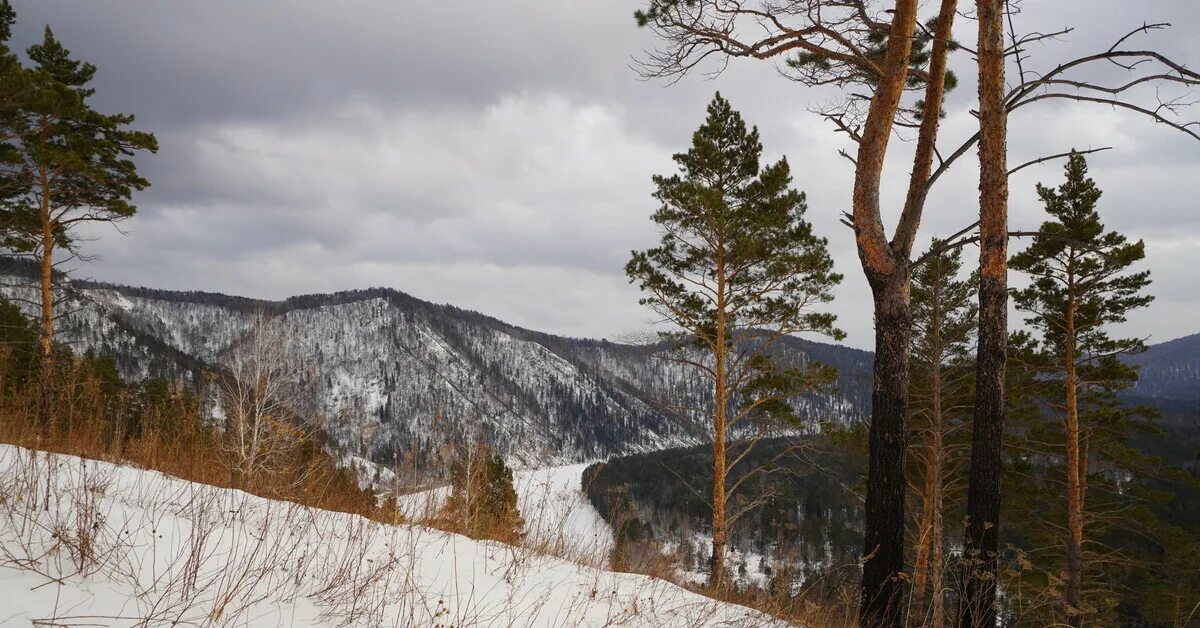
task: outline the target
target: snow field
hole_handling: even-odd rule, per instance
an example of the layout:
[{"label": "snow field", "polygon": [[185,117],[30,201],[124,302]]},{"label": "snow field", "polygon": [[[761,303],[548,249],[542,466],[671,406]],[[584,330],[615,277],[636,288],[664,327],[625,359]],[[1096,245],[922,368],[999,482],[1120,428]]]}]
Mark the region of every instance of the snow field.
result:
[{"label": "snow field", "polygon": [[[540,553],[548,554],[598,568],[606,568],[613,543],[611,528],[590,503],[581,489],[581,475],[590,463],[534,469],[520,469],[515,471],[513,484],[518,497],[518,509],[526,523],[523,545]],[[401,496],[397,500],[399,509],[409,520],[418,521],[435,517],[449,495],[449,487],[439,487]]]},{"label": "snow field", "polygon": [[556,555],[606,555],[606,527],[577,489],[583,465],[517,473],[523,511],[545,515],[526,518],[533,549],[475,540],[415,525],[386,525],[364,518],[255,497],[244,492],[185,482],[156,472],[0,445],[0,600],[0,625],[393,626],[769,626],[777,623],[747,608],[717,602],[661,580],[606,571],[596,566],[548,556],[537,550],[540,542],[556,548]]}]

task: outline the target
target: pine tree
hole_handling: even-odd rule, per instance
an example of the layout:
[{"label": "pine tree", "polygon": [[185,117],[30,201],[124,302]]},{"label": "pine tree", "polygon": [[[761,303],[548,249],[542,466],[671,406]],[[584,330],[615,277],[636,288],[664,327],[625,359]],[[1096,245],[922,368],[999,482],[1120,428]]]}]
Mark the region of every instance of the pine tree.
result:
[{"label": "pine tree", "polygon": [[[10,48],[8,44],[16,18],[15,11],[8,0],[3,0],[0,4],[0,166],[10,168],[20,164],[20,154],[13,142],[15,138],[12,130],[21,110],[21,106],[27,95],[25,74],[20,61]],[[0,181],[0,247],[11,250],[20,247],[19,230],[11,211],[6,210],[10,200],[17,197],[26,187],[12,177],[2,177]]]},{"label": "pine tree", "polygon": [[7,67],[3,83],[13,99],[11,108],[0,119],[5,144],[4,171],[0,181],[0,190],[4,195],[5,246],[33,256],[40,265],[41,320],[40,347],[43,394],[43,420],[49,420],[55,315],[54,276],[57,250],[77,255],[76,228],[86,223],[115,223],[131,217],[137,210],[130,200],[134,192],[148,187],[148,181],[139,175],[132,157],[140,151],[157,151],[157,142],[153,134],[129,129],[135,118],[127,114],[105,115],[93,109],[89,101],[95,91],[89,86],[96,73],[95,65],[75,60],[47,26],[41,43],[31,46],[27,52],[32,68]]},{"label": "pine tree", "polygon": [[840,338],[833,315],[813,311],[814,306],[830,301],[840,275],[834,274],[825,239],[815,236],[805,219],[805,195],[791,187],[792,178],[787,159],[760,168],[762,147],[757,129],[748,130],[742,118],[719,93],[707,108],[708,118],[694,134],[691,149],[673,156],[681,171],[671,176],[654,176],[655,198],[663,204],[653,217],[662,234],[659,246],[632,254],[625,273],[647,294],[640,300],[676,327],[667,337],[682,341],[672,357],[700,371],[712,386],[711,431],[713,440],[712,533],[713,546],[710,585],[722,587],[727,529],[743,511],[728,513],[727,471],[753,447],[754,437],[735,456],[727,456],[726,442],[732,430],[743,422],[796,420],[787,400],[832,379],[829,370],[812,363],[800,368],[777,368],[770,351],[788,334],[814,332]]},{"label": "pine tree", "polygon": [[1067,622],[1078,627],[1091,607],[1084,599],[1085,551],[1090,475],[1095,473],[1094,463],[1107,472],[1134,464],[1139,455],[1127,445],[1128,430],[1144,413],[1121,405],[1115,394],[1135,383],[1138,372],[1120,357],[1145,350],[1142,339],[1111,337],[1108,327],[1125,321],[1129,312],[1148,305],[1154,297],[1143,293],[1150,282],[1148,270],[1133,272],[1130,268],[1145,258],[1144,244],[1113,231],[1106,231],[1096,208],[1102,193],[1088,176],[1085,157],[1073,153],[1065,167],[1066,179],[1057,189],[1038,184],[1037,192],[1052,220],[1043,223],[1030,246],[1012,258],[1012,267],[1030,276],[1033,283],[1013,295],[1018,308],[1030,314],[1026,320],[1039,337],[1043,368],[1038,387],[1047,391],[1046,407],[1062,420],[1062,470],[1065,475],[1066,501],[1066,532],[1064,536],[1066,577],[1063,600]]},{"label": "pine tree", "polygon": [[960,475],[965,451],[965,426],[969,424],[974,368],[971,352],[978,310],[975,300],[978,280],[974,274],[967,280],[959,279],[962,264],[960,248],[939,252],[944,242],[934,240],[929,253],[915,267],[912,280],[913,342],[911,353],[910,424],[914,437],[910,442],[910,460],[922,482],[914,487],[922,506],[919,512],[915,547],[917,552],[914,566],[912,614],[918,625],[944,626],[945,514],[950,488],[961,489]]},{"label": "pine tree", "polygon": [[9,394],[21,388],[29,381],[30,377],[36,370],[37,333],[18,306],[0,297],[0,395]]}]

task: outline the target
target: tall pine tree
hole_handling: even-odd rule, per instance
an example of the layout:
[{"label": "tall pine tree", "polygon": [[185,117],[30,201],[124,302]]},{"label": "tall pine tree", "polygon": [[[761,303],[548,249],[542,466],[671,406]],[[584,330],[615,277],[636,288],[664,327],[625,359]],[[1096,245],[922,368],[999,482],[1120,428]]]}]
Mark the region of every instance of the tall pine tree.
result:
[{"label": "tall pine tree", "polygon": [[1031,284],[1013,295],[1018,308],[1030,315],[1026,320],[1040,341],[1041,367],[1038,388],[1045,391],[1045,407],[1061,421],[1061,466],[1065,487],[1065,532],[1061,535],[1065,553],[1064,613],[1069,626],[1081,626],[1084,616],[1100,607],[1085,600],[1085,563],[1090,523],[1088,519],[1089,477],[1099,471],[1127,468],[1138,456],[1127,444],[1127,433],[1141,413],[1125,407],[1116,399],[1116,393],[1135,383],[1138,372],[1120,357],[1145,350],[1141,339],[1111,337],[1109,327],[1125,321],[1129,312],[1148,305],[1153,297],[1143,292],[1150,282],[1148,270],[1132,272],[1131,268],[1145,257],[1144,243],[1130,241],[1121,233],[1106,231],[1096,208],[1102,193],[1088,176],[1085,157],[1074,153],[1065,165],[1066,181],[1056,188],[1038,185],[1037,192],[1051,218],[1042,224],[1030,246],[1012,258],[1011,267],[1030,276]]},{"label": "tall pine tree", "polygon": [[0,119],[4,127],[0,132],[5,140],[4,169],[0,187],[5,196],[4,219],[7,246],[33,257],[40,265],[40,354],[44,420],[49,420],[52,403],[51,377],[55,315],[54,274],[59,250],[71,256],[77,253],[76,229],[86,223],[115,223],[131,217],[137,209],[130,201],[134,192],[146,188],[150,183],[139,174],[132,157],[140,151],[157,151],[157,142],[153,134],[129,129],[135,118],[127,114],[101,114],[90,105],[96,66],[74,59],[46,26],[42,43],[31,46],[26,53],[33,66],[7,68],[5,84],[14,104]]},{"label": "tall pine tree", "polygon": [[834,327],[834,316],[812,309],[832,299],[832,289],[842,278],[834,272],[826,240],[815,235],[805,218],[805,195],[791,187],[792,178],[786,158],[761,168],[762,147],[757,129],[748,130],[741,116],[718,93],[708,107],[707,121],[694,133],[691,149],[673,156],[681,172],[670,176],[654,176],[655,198],[663,204],[653,217],[662,234],[659,246],[633,254],[626,267],[627,276],[647,294],[640,300],[677,328],[667,335],[682,341],[673,357],[697,369],[712,386],[711,432],[714,444],[712,507],[712,556],[710,584],[716,588],[724,585],[727,529],[744,509],[728,513],[728,470],[749,453],[754,437],[733,456],[727,456],[727,438],[740,424],[797,419],[787,401],[831,379],[829,370],[811,363],[801,368],[778,368],[771,352],[786,335],[812,331],[840,339],[843,334]]},{"label": "tall pine tree", "polygon": [[921,509],[916,515],[917,521],[911,614],[917,625],[943,626],[945,621],[945,590],[944,581],[947,538],[945,514],[951,494],[961,493],[974,382],[973,341],[977,324],[977,274],[961,279],[961,249],[941,250],[943,243],[935,239],[929,252],[915,264],[912,280],[913,329],[911,354],[910,425],[914,437],[910,441],[910,462],[921,482],[910,481],[910,486],[920,498]]}]

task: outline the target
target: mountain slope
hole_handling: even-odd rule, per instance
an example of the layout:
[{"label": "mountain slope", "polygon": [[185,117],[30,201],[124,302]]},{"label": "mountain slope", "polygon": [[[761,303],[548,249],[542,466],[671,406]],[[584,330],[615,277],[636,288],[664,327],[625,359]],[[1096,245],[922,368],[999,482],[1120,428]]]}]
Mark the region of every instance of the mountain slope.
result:
[{"label": "mountain slope", "polygon": [[1194,334],[1152,346],[1145,352],[1130,359],[1140,366],[1138,384],[1129,392],[1142,397],[1183,401],[1200,401],[1200,334]]},{"label": "mountain slope", "polygon": [[[394,290],[375,289],[296,297],[281,301],[262,301],[211,293],[166,291],[90,282],[64,282],[66,302],[59,336],[78,350],[113,354],[126,378],[184,376],[199,381],[250,328],[258,311],[272,315],[289,339],[288,348],[319,374],[320,408],[326,418],[325,431],[349,453],[388,463],[466,430],[477,430],[506,455],[523,462],[575,461],[701,442],[704,432],[675,407],[711,404],[702,382],[687,368],[654,358],[650,347],[555,336],[516,327],[475,312],[426,302]],[[795,402],[802,418],[846,422],[864,416],[870,397],[870,353],[791,338],[778,351],[784,361],[818,360],[839,368],[838,391],[809,395]],[[27,281],[31,268],[21,262],[0,263],[0,294],[21,303],[35,295]]]}]

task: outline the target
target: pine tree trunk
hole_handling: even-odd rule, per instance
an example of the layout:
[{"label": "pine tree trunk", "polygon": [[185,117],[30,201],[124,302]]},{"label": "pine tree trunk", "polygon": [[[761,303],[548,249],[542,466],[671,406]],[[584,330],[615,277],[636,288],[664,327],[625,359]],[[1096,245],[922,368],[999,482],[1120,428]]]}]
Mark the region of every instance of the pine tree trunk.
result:
[{"label": "pine tree trunk", "polygon": [[[946,68],[957,4],[957,0],[941,0],[938,17],[934,29],[934,36],[928,71],[931,79],[927,84],[922,118],[905,207],[905,215],[924,206],[933,162],[944,97]],[[924,612],[926,584],[931,553],[935,559],[940,556],[941,534],[936,528],[935,519],[940,513],[940,496],[934,497],[940,478],[940,470],[933,467],[934,460],[940,465],[940,367],[941,352],[940,339],[935,339],[933,368],[934,428],[937,440],[936,450],[931,440],[927,440],[926,476],[923,491],[923,508],[917,560],[914,569],[915,592],[912,609],[923,618]],[[904,234],[910,247],[919,221],[920,211],[910,213],[913,220],[909,222],[902,220],[896,235]],[[932,330],[936,338],[941,324],[940,307],[936,302]],[[938,596],[940,589],[940,577],[934,579],[933,595]],[[935,610],[940,610],[940,597],[935,600]],[[909,251],[905,247],[903,256],[908,257]],[[934,569],[941,569],[935,562]]]},{"label": "pine tree trunk", "polygon": [[945,286],[940,282],[935,285],[931,295],[929,321],[930,403],[930,423],[925,440],[925,478],[922,492],[923,508],[920,530],[920,543],[914,567],[914,588],[912,617],[921,625],[927,614],[925,602],[927,583],[931,586],[935,613],[941,612],[940,578],[942,541],[940,523],[942,504],[943,423],[942,404],[942,378],[941,369],[944,350],[941,333],[944,318],[940,295]]},{"label": "pine tree trunk", "polygon": [[726,537],[726,417],[728,402],[726,375],[728,323],[725,308],[725,275],[723,258],[718,256],[716,273],[717,291],[716,323],[714,347],[714,432],[712,510],[712,554],[709,583],[712,588],[718,589],[724,586]]},{"label": "pine tree trunk", "polygon": [[904,621],[905,581],[900,577],[904,569],[905,502],[906,493],[905,464],[907,433],[910,339],[912,322],[908,288],[909,282],[907,267],[884,283],[873,286],[875,306],[876,348],[873,375],[872,413],[869,440],[869,462],[865,514],[866,531],[864,553],[861,621],[862,626],[902,626]]},{"label": "pine tree trunk", "polygon": [[929,567],[930,575],[930,593],[932,605],[932,616],[931,625],[939,628],[943,625],[944,605],[942,590],[942,578],[944,565],[943,546],[943,528],[944,490],[943,467],[944,459],[940,364],[934,364],[934,416],[935,422],[931,446],[932,460],[929,464],[932,470],[930,474],[933,478],[932,503],[932,520],[930,542],[932,555]]},{"label": "pine tree trunk", "polygon": [[713,463],[714,473],[713,487],[712,550],[710,580],[710,586],[716,590],[724,585],[725,568],[724,563],[726,544],[725,497],[725,468],[726,460],[724,426],[724,411],[718,410],[714,424],[715,434]]},{"label": "pine tree trunk", "polygon": [[49,185],[43,173],[41,184],[42,194],[40,209],[42,254],[40,258],[40,281],[41,315],[39,341],[39,419],[44,429],[49,427],[54,419],[53,378],[53,341],[54,333],[53,290],[53,268],[54,236],[51,217]]},{"label": "pine tree trunk", "polygon": [[921,492],[922,500],[922,511],[918,526],[917,554],[914,561],[913,576],[913,589],[910,615],[912,620],[921,623],[925,614],[925,594],[928,582],[928,573],[931,550],[933,515],[933,503],[931,497],[933,490],[933,477],[932,466],[927,457],[932,454],[930,440],[931,434],[926,436],[926,465],[923,484]]},{"label": "pine tree trunk", "polygon": [[[907,437],[909,337],[911,333],[911,313],[909,303],[909,255],[923,203],[923,190],[911,188],[896,234],[896,247],[886,238],[880,216],[880,184],[888,142],[895,123],[895,116],[906,87],[917,16],[917,0],[896,0],[880,79],[863,124],[856,161],[852,217],[860,262],[873,291],[876,331],[876,338],[867,495],[865,501],[863,573],[861,587],[859,620],[862,627],[902,626],[906,615],[902,608],[904,593],[905,492],[906,486],[904,461]],[[925,166],[918,157],[913,172],[920,173]],[[925,154],[925,147],[918,145],[918,155]],[[934,139],[928,131],[921,138]]]},{"label": "pine tree trunk", "polygon": [[1007,330],[1007,197],[1006,134],[1007,116],[1004,101],[1004,47],[1003,32],[1004,0],[977,0],[980,125],[980,303],[977,357],[977,381],[966,523],[964,588],[960,606],[960,624],[968,628],[981,627],[994,628],[996,621],[995,597],[997,572],[1003,435],[1005,415],[1005,381]]},{"label": "pine tree trunk", "polygon": [[1067,496],[1067,530],[1066,553],[1068,578],[1065,593],[1069,626],[1076,628],[1082,625],[1082,554],[1084,501],[1082,475],[1085,471],[1082,462],[1075,357],[1076,352],[1074,310],[1073,302],[1069,296],[1066,310],[1064,354],[1065,377],[1066,415],[1065,421]]},{"label": "pine tree trunk", "polygon": [[[922,489],[922,512],[919,525],[918,552],[914,564],[911,618],[920,625],[927,614],[926,601],[926,590],[932,579],[931,575],[934,547],[942,542],[934,530],[934,521],[939,504],[939,496],[941,444],[941,394],[940,363],[935,357],[930,374],[931,424],[925,435],[925,471]],[[930,324],[935,330],[940,323],[936,313],[936,297]]]},{"label": "pine tree trunk", "polygon": [[940,628],[943,621],[942,571],[943,567],[943,527],[942,523],[943,505],[944,428],[942,362],[945,349],[941,332],[944,321],[944,308],[941,299],[944,282],[934,292],[931,312],[933,360],[931,366],[931,401],[932,423],[928,449],[927,472],[929,476],[927,498],[930,502],[931,519],[929,545],[931,549],[931,560],[929,565],[932,608],[931,625]]}]

